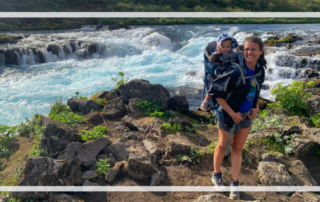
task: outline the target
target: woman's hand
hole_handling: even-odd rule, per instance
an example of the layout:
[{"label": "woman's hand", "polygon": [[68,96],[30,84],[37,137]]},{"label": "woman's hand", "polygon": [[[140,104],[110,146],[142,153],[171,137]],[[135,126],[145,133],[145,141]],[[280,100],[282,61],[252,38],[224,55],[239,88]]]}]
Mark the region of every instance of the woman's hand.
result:
[{"label": "woman's hand", "polygon": [[253,119],[259,112],[259,107],[257,106],[256,108],[252,108],[251,111],[252,111],[252,115],[250,116],[249,114],[248,117],[249,119]]},{"label": "woman's hand", "polygon": [[241,123],[240,122],[244,119],[240,116],[240,112],[236,112],[238,113],[233,113],[231,116],[235,124]]}]

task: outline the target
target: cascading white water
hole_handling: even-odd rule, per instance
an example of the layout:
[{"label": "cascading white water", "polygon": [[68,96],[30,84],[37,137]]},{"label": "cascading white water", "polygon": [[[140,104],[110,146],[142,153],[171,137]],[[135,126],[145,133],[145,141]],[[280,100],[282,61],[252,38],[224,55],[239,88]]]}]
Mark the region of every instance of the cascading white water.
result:
[{"label": "cascading white water", "polygon": [[[277,82],[289,83],[302,77],[305,69],[310,67],[317,70],[317,56],[296,56],[292,54],[308,40],[314,40],[314,35],[320,34],[320,29],[311,25],[185,25],[183,26],[162,26],[140,27],[129,30],[124,29],[111,31],[105,30],[95,31],[93,27],[87,27],[80,30],[72,30],[60,32],[29,32],[30,36],[22,40],[18,44],[12,45],[8,48],[22,48],[16,54],[19,59],[19,66],[0,66],[0,75],[0,124],[6,124],[13,125],[23,121],[25,116],[31,117],[36,113],[47,115],[51,104],[55,98],[61,97],[65,101],[78,91],[83,96],[89,96],[102,90],[109,90],[115,87],[115,83],[110,78],[118,78],[118,71],[125,72],[125,78],[136,79],[145,79],[153,83],[159,83],[165,86],[174,87],[188,85],[197,88],[202,88],[203,66],[203,50],[207,43],[217,39],[218,35],[222,33],[228,33],[233,35],[241,45],[246,37],[254,35],[260,36],[264,41],[268,37],[278,35],[283,36],[288,33],[294,33],[307,39],[297,42],[298,48],[288,49],[284,47],[276,48],[266,48],[268,67],[265,84],[268,88],[262,91],[262,97],[272,99],[269,88],[274,87]],[[59,45],[59,57],[46,50],[49,44]],[[88,45],[99,44],[91,49],[95,51],[88,57],[82,56],[88,53]],[[190,71],[196,72],[195,78],[184,74]],[[42,54],[45,63],[37,64]],[[36,48],[40,53],[32,51],[30,47]],[[68,49],[69,55],[63,49],[64,45]],[[71,43],[77,44],[72,48]]]}]

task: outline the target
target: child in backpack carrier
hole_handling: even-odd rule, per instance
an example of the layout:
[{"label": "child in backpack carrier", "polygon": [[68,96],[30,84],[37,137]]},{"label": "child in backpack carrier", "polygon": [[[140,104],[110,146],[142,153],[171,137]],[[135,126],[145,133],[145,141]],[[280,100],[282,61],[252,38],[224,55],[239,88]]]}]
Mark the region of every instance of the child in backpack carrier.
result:
[{"label": "child in backpack carrier", "polygon": [[[205,55],[209,60],[212,65],[218,65],[222,66],[223,60],[222,62],[221,57],[225,54],[234,52],[232,51],[237,48],[238,44],[236,40],[227,34],[225,33],[226,34],[221,34],[216,42],[213,42],[209,43],[205,49]],[[211,96],[207,94],[200,107],[201,111],[208,111],[208,106],[209,108]],[[206,75],[208,74],[206,71]]]}]

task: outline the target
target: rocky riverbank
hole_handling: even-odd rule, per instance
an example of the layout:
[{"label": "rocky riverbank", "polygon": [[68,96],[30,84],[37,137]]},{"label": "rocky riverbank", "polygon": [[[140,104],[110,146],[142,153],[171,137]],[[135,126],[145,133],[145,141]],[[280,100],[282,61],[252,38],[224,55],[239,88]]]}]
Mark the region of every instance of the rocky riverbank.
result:
[{"label": "rocky riverbank", "polygon": [[[21,186],[98,186],[158,186],[213,186],[210,180],[213,168],[212,155],[218,139],[218,131],[211,113],[188,110],[189,104],[184,94],[171,96],[168,90],[160,85],[155,85],[143,80],[133,80],[110,91],[101,91],[87,100],[76,98],[70,98],[67,104],[73,113],[82,114],[85,122],[77,126],[71,126],[44,116],[38,116],[38,121],[41,137],[36,142],[37,138],[31,131],[26,131],[18,137],[14,150],[17,154],[25,147],[31,149],[38,146],[43,150],[41,156],[32,157],[27,155],[17,156],[9,161],[2,160],[3,170],[0,174],[0,178],[2,182],[12,175],[12,170],[16,167],[24,171],[16,185]],[[310,128],[310,119],[294,116],[289,116],[287,111],[268,108],[268,114],[264,117],[257,118],[266,124],[262,126],[257,121],[256,126],[250,135],[243,151],[243,163],[240,176],[240,186],[317,186],[320,182],[319,168],[320,128]],[[149,193],[145,192],[137,193],[121,193],[117,192],[99,193],[25,193],[13,193],[9,196],[24,201],[33,197],[37,201],[182,201],[228,201],[228,193],[218,194],[194,192],[184,193]],[[313,193],[303,193],[243,192],[240,197],[245,201],[315,201],[320,200],[320,196]],[[164,114],[158,114],[162,119],[146,115],[144,107],[140,108],[136,104],[149,99],[154,104],[159,103],[160,110]],[[83,130],[94,132],[97,126],[106,127],[108,131],[99,139],[88,141],[83,140]],[[309,104],[312,109],[311,114],[319,113],[320,98],[317,88],[313,88]],[[223,182],[227,185],[231,177],[231,164],[228,155],[222,164]],[[96,163],[107,158],[110,170],[104,174],[99,175],[96,170],[100,167]],[[284,150],[275,146],[277,138],[284,139],[282,146],[289,150]],[[266,108],[267,100],[260,100],[260,108]],[[58,113],[68,113],[62,111]]]}]

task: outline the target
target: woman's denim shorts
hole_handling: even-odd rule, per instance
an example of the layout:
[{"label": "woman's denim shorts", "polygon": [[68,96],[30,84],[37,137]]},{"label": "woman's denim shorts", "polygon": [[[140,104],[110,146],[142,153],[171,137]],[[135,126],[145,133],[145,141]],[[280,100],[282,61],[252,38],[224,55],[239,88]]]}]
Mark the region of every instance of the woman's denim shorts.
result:
[{"label": "woman's denim shorts", "polygon": [[[243,119],[240,123],[236,124],[234,132],[234,134],[237,134],[238,133],[240,129],[248,128],[251,127],[252,123],[252,119],[250,119],[247,117]],[[223,128],[225,131],[230,132],[231,128],[226,127],[224,123],[224,120],[219,118],[218,119],[218,128]]]}]

